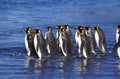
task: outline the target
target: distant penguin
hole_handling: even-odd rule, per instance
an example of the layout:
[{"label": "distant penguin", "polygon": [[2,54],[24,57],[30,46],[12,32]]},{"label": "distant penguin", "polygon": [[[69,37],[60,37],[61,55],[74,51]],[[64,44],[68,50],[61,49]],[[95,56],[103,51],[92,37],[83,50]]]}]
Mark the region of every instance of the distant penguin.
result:
[{"label": "distant penguin", "polygon": [[56,37],[58,50],[60,53],[61,55],[62,53],[62,52],[60,44],[60,31],[63,27],[64,26],[60,25],[55,28],[57,28]]},{"label": "distant penguin", "polygon": [[117,52],[120,59],[120,30],[118,30],[117,35],[118,33],[119,38],[118,36],[118,41],[115,45],[113,49],[113,52]]},{"label": "distant penguin", "polygon": [[57,43],[55,38],[52,32],[52,27],[47,27],[48,30],[45,35],[46,44],[47,48],[48,54],[53,55],[54,55],[58,52],[56,51],[57,49]]},{"label": "distant penguin", "polygon": [[79,29],[83,29],[83,27],[81,26],[77,26],[75,27],[76,29],[75,36],[75,40],[78,47],[79,36],[80,32],[79,33]]},{"label": "distant penguin", "polygon": [[118,41],[119,35],[120,25],[118,25],[116,31],[116,44]]},{"label": "distant penguin", "polygon": [[34,46],[34,35],[33,31],[31,27],[27,27],[24,31],[26,32],[25,39],[25,44],[27,52],[27,55],[30,56],[37,56]]},{"label": "distant penguin", "polygon": [[78,52],[80,57],[82,56],[82,39],[80,33],[80,31],[79,30],[84,28],[81,26],[77,26],[76,29],[75,36],[75,40],[78,48]]},{"label": "distant penguin", "polygon": [[45,40],[42,34],[42,31],[40,29],[36,29],[34,30],[35,34],[34,41],[34,46],[36,51],[39,58],[40,59],[44,58],[46,54],[46,47]]},{"label": "distant penguin", "polygon": [[70,41],[68,39],[68,35],[63,27],[60,31],[60,45],[62,52],[64,56],[70,56],[72,54],[71,47],[70,42],[69,44]]},{"label": "distant penguin", "polygon": [[85,58],[88,58],[88,56],[90,53],[90,45],[89,41],[87,37],[84,29],[80,29],[80,34],[82,41],[82,47],[81,45],[82,49],[81,47],[82,52],[82,56]]},{"label": "distant penguin", "polygon": [[68,40],[71,47],[70,50],[71,48],[72,54],[74,52],[74,48],[73,39],[72,32],[69,25],[65,25],[65,29],[68,36]]},{"label": "distant penguin", "polygon": [[95,32],[95,39],[98,47],[103,54],[105,54],[107,52],[106,45],[106,39],[103,31],[100,27],[96,26],[95,28],[94,26]]},{"label": "distant penguin", "polygon": [[60,25],[58,26],[57,27],[56,37],[57,41],[58,47],[60,47],[59,44],[59,39],[60,33],[60,29],[64,28],[62,27],[64,26]]},{"label": "distant penguin", "polygon": [[91,52],[91,53],[96,54],[96,44],[94,35],[91,28],[88,26],[86,28],[85,26],[86,32],[86,34],[89,40],[90,44],[91,48],[90,46]]}]

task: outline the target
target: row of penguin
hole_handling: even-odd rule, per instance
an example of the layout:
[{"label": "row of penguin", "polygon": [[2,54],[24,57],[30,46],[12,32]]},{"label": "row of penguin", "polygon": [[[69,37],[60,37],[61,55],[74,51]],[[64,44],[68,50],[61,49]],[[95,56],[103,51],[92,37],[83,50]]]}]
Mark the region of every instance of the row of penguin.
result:
[{"label": "row of penguin", "polygon": [[[43,36],[42,31],[39,29],[33,29],[30,27],[25,28],[26,35],[25,36],[25,44],[28,56],[34,56],[40,58],[38,59],[42,59],[47,55],[55,55],[57,51],[58,52],[65,56],[72,56],[70,55],[74,54],[74,41],[71,29],[69,25],[63,25],[65,26],[60,25],[55,28],[49,27],[47,27],[47,31],[48,30],[45,34],[45,36]],[[96,49],[97,46],[99,50],[102,54],[105,54],[107,52],[106,45],[106,40],[105,35],[103,31],[99,26],[94,27],[86,26],[88,27],[78,26],[73,28],[77,29],[76,30],[75,35],[75,44],[76,42],[79,57],[86,58],[86,59],[90,57],[87,57],[92,54],[92,55],[96,55],[97,54]],[[113,49],[113,51],[118,53],[118,57],[120,58],[120,25],[118,25],[116,31],[116,43]],[[57,29],[56,36],[56,38],[54,35],[52,31],[53,29]],[[95,30],[94,32],[92,31]]]}]

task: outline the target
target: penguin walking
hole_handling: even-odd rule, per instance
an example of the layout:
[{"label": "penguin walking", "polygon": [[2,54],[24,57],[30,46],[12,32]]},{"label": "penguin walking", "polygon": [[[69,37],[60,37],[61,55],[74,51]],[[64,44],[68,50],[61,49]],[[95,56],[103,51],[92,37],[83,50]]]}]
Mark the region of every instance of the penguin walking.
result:
[{"label": "penguin walking", "polygon": [[[116,40],[117,42],[114,47],[113,50],[113,52],[117,52],[119,59],[120,57],[120,30],[118,30],[117,33],[119,37],[118,36],[118,40]],[[117,36],[117,35],[116,34],[116,36]]]},{"label": "penguin walking", "polygon": [[70,56],[72,54],[70,42],[68,39],[69,38],[67,33],[66,32],[64,28],[63,27],[60,31],[60,45],[62,52],[64,56]]},{"label": "penguin walking", "polygon": [[48,54],[53,55],[55,55],[57,51],[56,52],[57,48],[57,43],[55,38],[52,32],[52,27],[47,27],[48,30],[45,35],[46,44],[47,48]]},{"label": "penguin walking", "polygon": [[90,44],[91,53],[96,54],[96,44],[94,35],[91,28],[88,26],[89,27],[85,27],[86,31],[86,34],[89,40]]},{"label": "penguin walking", "polygon": [[95,32],[95,39],[98,47],[103,54],[105,54],[107,52],[106,45],[106,39],[103,31],[100,27],[96,26],[95,28],[94,26]]},{"label": "penguin walking", "polygon": [[90,54],[90,45],[89,41],[87,37],[84,29],[80,29],[80,35],[78,36],[81,36],[82,42],[81,46],[82,48],[81,47],[82,55],[85,59],[87,59],[89,54]]},{"label": "penguin walking", "polygon": [[120,25],[118,25],[116,31],[116,44],[118,41],[119,35]]},{"label": "penguin walking", "polygon": [[71,47],[69,48],[72,50],[70,50],[73,54],[74,50],[74,46],[73,41],[72,32],[69,25],[65,25],[64,28],[65,26],[65,30],[68,36],[68,40]]},{"label": "penguin walking", "polygon": [[37,54],[39,58],[40,59],[44,58],[46,54],[46,45],[45,40],[42,34],[42,31],[40,29],[36,29],[34,30],[35,34],[34,41],[34,46]]},{"label": "penguin walking", "polygon": [[77,26],[76,29],[75,35],[75,39],[78,49],[79,57],[83,56],[82,55],[82,38],[80,34],[80,29],[84,29],[83,28],[82,26]]},{"label": "penguin walking", "polygon": [[60,53],[61,55],[62,52],[60,44],[60,31],[63,27],[64,26],[60,25],[55,28],[57,28],[56,37],[58,50]]},{"label": "penguin walking", "polygon": [[33,29],[31,27],[27,27],[24,31],[26,32],[25,39],[25,46],[27,51],[27,55],[30,56],[37,56],[34,46],[34,36]]},{"label": "penguin walking", "polygon": [[83,27],[81,26],[76,26],[78,27],[74,27],[76,28],[75,37],[75,41],[77,45],[78,48],[78,43],[81,42],[79,38],[79,33],[80,35],[79,29],[83,29]]}]

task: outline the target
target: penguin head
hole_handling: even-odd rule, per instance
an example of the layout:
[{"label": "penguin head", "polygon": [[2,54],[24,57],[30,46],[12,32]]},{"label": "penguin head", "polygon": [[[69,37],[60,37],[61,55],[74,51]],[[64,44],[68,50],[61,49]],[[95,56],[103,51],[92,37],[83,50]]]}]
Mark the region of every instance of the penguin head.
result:
[{"label": "penguin head", "polygon": [[117,25],[117,29],[120,29],[120,25]]},{"label": "penguin head", "polygon": [[24,31],[27,33],[29,33],[33,30],[32,29],[31,27],[27,27]]},{"label": "penguin head", "polygon": [[99,27],[97,26],[93,28],[96,29],[94,30],[98,31]]},{"label": "penguin head", "polygon": [[120,33],[120,28],[118,31],[119,35]]},{"label": "penguin head", "polygon": [[61,25],[57,26],[57,29],[62,29],[63,27],[64,26]]},{"label": "penguin head", "polygon": [[39,29],[34,29],[34,33],[37,34],[41,33],[41,30]]},{"label": "penguin head", "polygon": [[86,31],[83,29],[79,29],[80,33],[84,33]]},{"label": "penguin head", "polygon": [[52,27],[47,27],[48,31],[52,31]]},{"label": "penguin head", "polygon": [[60,34],[62,34],[65,30],[66,29],[62,28],[60,30]]},{"label": "penguin head", "polygon": [[91,29],[90,26],[88,26],[84,28],[87,30],[90,30]]},{"label": "penguin head", "polygon": [[66,28],[64,29],[69,29],[71,27],[68,25],[63,26]]},{"label": "penguin head", "polygon": [[77,29],[83,29],[83,26],[77,26]]}]

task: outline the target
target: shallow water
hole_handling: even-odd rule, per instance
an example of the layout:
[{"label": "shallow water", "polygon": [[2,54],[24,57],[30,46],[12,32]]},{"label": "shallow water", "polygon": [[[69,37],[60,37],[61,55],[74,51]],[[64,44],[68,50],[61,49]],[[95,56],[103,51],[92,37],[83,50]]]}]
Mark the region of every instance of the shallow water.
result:
[{"label": "shallow water", "polygon": [[[0,35],[0,78],[5,79],[59,79],[119,79],[120,77],[120,61],[117,56],[116,53],[111,53],[113,47],[115,43],[115,32],[116,28],[115,28],[117,24],[120,24],[120,1],[118,0],[70,0],[72,1],[66,0],[30,0],[0,0],[0,30],[1,28]],[[42,29],[43,35],[47,31],[45,27],[50,26],[54,27],[60,24],[68,24],[72,27],[76,26],[77,25],[81,25],[85,26],[89,25],[92,27],[96,25],[99,25],[104,31],[106,36],[108,53],[104,56],[101,56],[93,57],[88,60],[84,59],[81,59],[76,56],[77,52],[75,47],[75,54],[74,56],[70,58],[66,58],[62,56],[56,56],[52,58],[48,57],[45,59],[41,61],[37,59],[31,58],[26,55],[26,52],[24,44],[24,38],[25,34],[23,31],[24,27],[30,26],[34,28],[38,28]],[[75,33],[75,29],[72,29],[73,35],[73,37]],[[55,35],[56,30],[53,30],[53,31]]]}]

